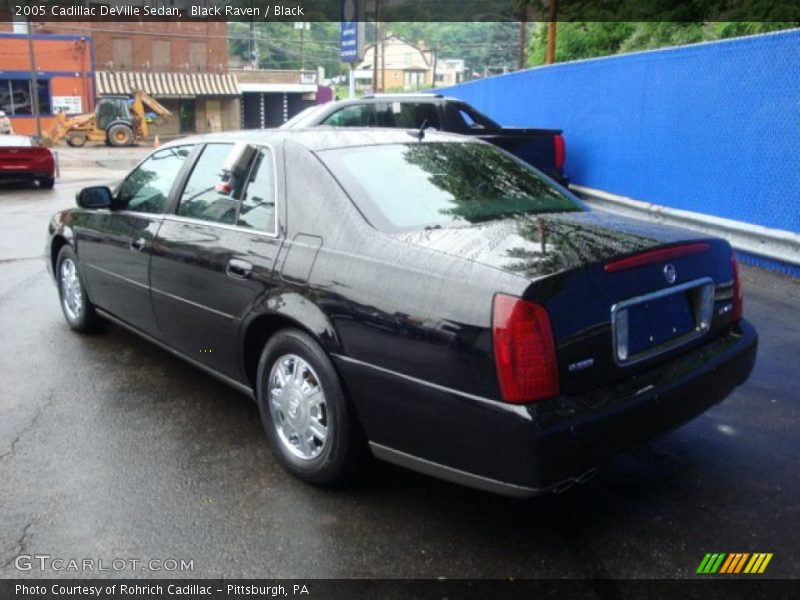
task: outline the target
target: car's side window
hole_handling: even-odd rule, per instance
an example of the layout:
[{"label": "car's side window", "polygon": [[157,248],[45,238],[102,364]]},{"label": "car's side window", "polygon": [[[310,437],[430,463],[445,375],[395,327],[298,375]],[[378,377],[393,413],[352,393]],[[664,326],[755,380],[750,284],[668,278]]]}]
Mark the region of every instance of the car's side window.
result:
[{"label": "car's side window", "polygon": [[322,123],[324,125],[342,127],[371,127],[377,125],[375,106],[368,104],[346,106],[325,119]]},{"label": "car's side window", "polygon": [[261,149],[256,157],[248,179],[241,205],[237,225],[270,233],[275,233],[275,176],[271,154],[267,149]]},{"label": "car's side window", "polygon": [[233,148],[233,144],[210,143],[205,146],[195,164],[180,197],[177,214],[181,216],[221,223],[230,224],[235,224],[238,202],[236,192],[220,188],[219,184],[224,180],[223,166],[228,155]]},{"label": "car's side window", "polygon": [[115,207],[120,210],[157,214],[163,213],[169,197],[170,191],[183,164],[193,147],[189,145],[166,148],[155,152],[142,163],[123,181],[117,193],[115,201]]},{"label": "car's side window", "polygon": [[409,129],[420,129],[423,125],[427,128],[431,128],[440,129],[437,108],[434,104],[429,103],[395,102],[392,105],[392,112],[394,115],[394,126]]}]

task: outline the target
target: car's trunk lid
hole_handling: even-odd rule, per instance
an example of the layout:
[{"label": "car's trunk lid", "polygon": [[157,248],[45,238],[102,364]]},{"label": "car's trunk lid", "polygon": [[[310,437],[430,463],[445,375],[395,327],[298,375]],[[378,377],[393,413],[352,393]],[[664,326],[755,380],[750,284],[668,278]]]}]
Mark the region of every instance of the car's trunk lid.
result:
[{"label": "car's trunk lid", "polygon": [[[404,241],[515,273],[531,281],[524,297],[547,307],[556,342],[562,391],[569,393],[584,391],[636,373],[707,340],[729,324],[732,283],[730,248],[723,240],[709,239],[695,232],[594,211],[511,218],[463,228],[437,229],[395,234]],[[616,262],[623,258],[644,255],[646,260]],[[667,254],[647,254],[655,249],[668,249]],[[675,248],[689,249],[675,253]]]}]

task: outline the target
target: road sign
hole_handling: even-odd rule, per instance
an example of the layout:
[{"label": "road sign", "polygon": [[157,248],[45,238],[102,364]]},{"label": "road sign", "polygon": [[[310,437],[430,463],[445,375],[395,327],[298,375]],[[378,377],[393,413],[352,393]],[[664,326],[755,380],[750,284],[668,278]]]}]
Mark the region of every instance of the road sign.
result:
[{"label": "road sign", "polygon": [[363,22],[364,9],[363,5],[366,0],[341,0],[340,58],[342,62],[358,62],[363,58],[364,44],[364,20]]}]

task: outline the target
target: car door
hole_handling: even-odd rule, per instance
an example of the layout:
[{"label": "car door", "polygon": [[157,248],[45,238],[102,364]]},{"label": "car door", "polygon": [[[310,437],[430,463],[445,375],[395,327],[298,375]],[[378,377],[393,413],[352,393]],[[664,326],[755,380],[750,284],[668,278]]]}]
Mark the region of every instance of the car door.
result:
[{"label": "car door", "polygon": [[240,146],[226,143],[209,143],[204,146],[177,198],[174,214],[166,215],[157,239],[151,265],[152,300],[157,321],[167,343],[189,357],[232,379],[243,381],[243,375],[239,367],[239,335],[242,321],[253,308],[266,299],[273,286],[273,269],[281,244],[277,223],[279,178],[275,149],[265,146],[256,147],[239,182],[232,186],[224,184],[223,165],[231,152],[237,152]]},{"label": "car door", "polygon": [[178,175],[192,150],[192,145],[165,148],[153,153],[128,175],[117,190],[111,210],[87,211],[82,215],[77,244],[79,258],[83,264],[90,296],[94,304],[148,334],[159,335],[150,301],[149,270],[152,246]]}]

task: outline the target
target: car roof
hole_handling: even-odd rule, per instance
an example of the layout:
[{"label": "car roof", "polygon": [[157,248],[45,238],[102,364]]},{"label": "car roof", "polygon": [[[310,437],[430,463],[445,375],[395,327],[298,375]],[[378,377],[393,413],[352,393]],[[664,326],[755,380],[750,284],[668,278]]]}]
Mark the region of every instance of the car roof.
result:
[{"label": "car roof", "polygon": [[32,146],[32,141],[30,137],[21,135],[0,135],[0,146],[7,147],[27,147]]},{"label": "car roof", "polygon": [[[318,126],[304,129],[266,129],[242,130],[193,136],[176,140],[161,147],[181,146],[187,143],[240,142],[248,142],[277,145],[289,140],[297,142],[313,152],[338,148],[418,142],[418,130],[389,128],[350,128]],[[448,142],[479,143],[475,139],[465,136],[439,132],[433,129],[426,129],[422,142]]]}]

